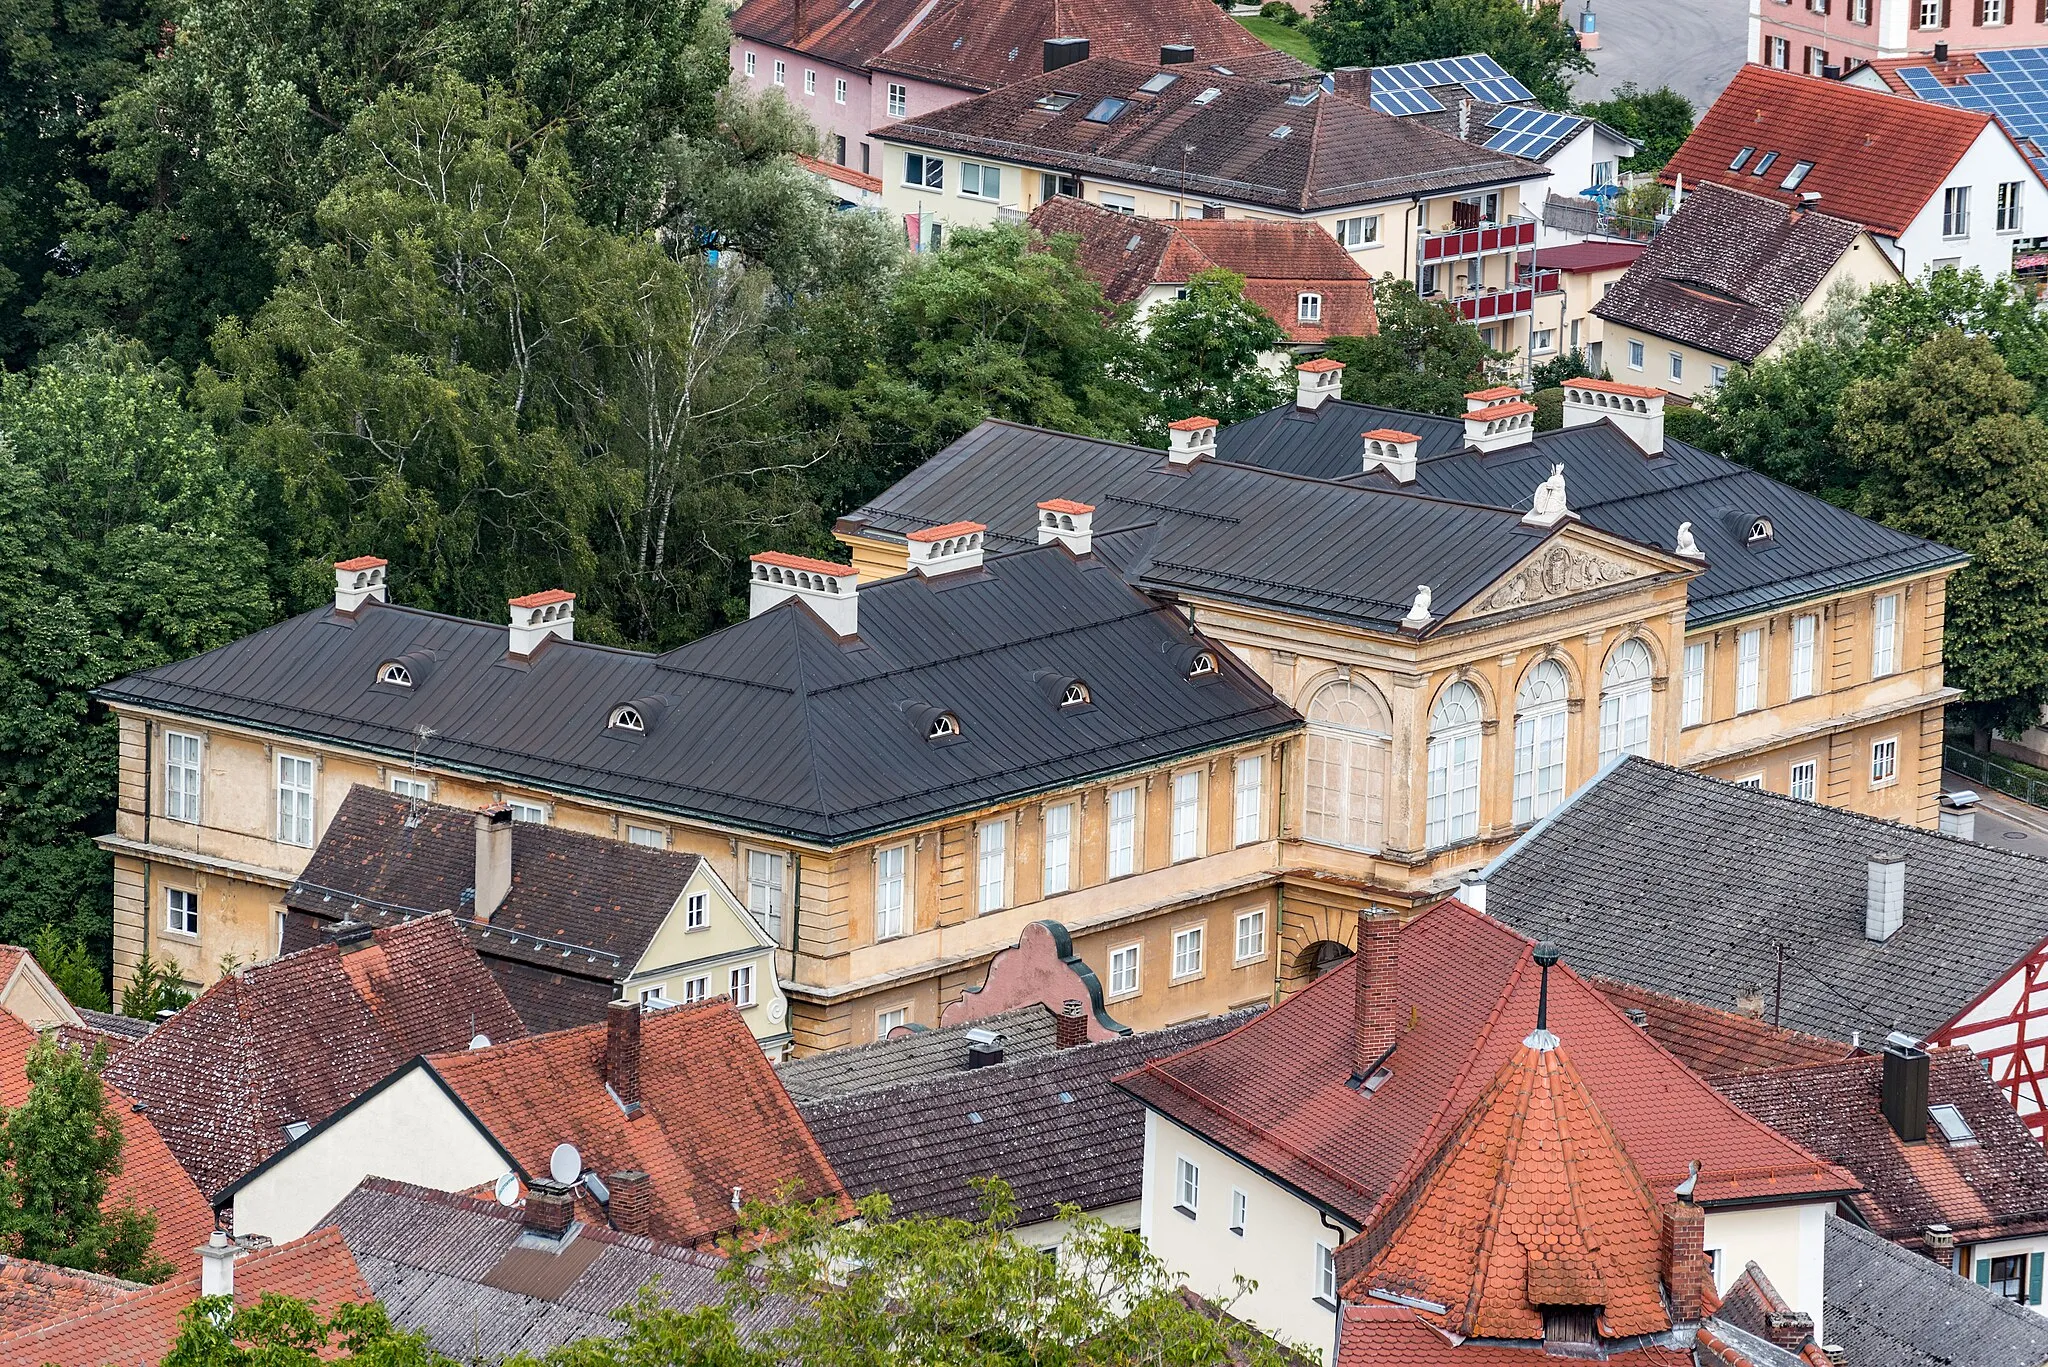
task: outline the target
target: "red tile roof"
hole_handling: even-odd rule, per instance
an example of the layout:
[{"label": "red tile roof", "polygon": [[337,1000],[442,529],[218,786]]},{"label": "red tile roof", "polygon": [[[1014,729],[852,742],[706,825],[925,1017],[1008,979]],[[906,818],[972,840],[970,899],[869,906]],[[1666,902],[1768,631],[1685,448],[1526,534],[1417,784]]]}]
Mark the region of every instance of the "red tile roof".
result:
[{"label": "red tile roof", "polygon": [[987,530],[985,524],[963,520],[906,533],[906,540],[918,542],[932,542],[976,532],[983,532]]},{"label": "red tile roof", "polygon": [[1096,510],[1094,505],[1063,499],[1053,499],[1041,502],[1037,506],[1041,509],[1057,512],[1076,514],[1092,513]]},{"label": "red tile roof", "polygon": [[1579,377],[1567,382],[1574,387],[1627,396],[1648,398],[1666,396],[1667,391],[1654,386],[1636,385],[1622,382],[1591,377]]},{"label": "red tile roof", "polygon": [[[1526,1346],[1470,1342],[1453,1345],[1413,1311],[1393,1304],[1347,1303],[1343,1308],[1342,1331],[1337,1362],[1339,1367],[1554,1367],[1569,1360],[1545,1353],[1539,1343]],[[1612,1354],[1600,1360],[1612,1367],[1696,1367],[1691,1350],[1650,1345]]]},{"label": "red tile roof", "polygon": [[107,1065],[107,1080],[145,1106],[153,1125],[201,1190],[215,1195],[287,1144],[286,1125],[317,1123],[421,1053],[464,1046],[478,1032],[501,1042],[527,1033],[506,997],[449,917],[440,914],[381,929],[346,953],[329,943],[230,974]]},{"label": "red tile roof", "polygon": [[1420,441],[1420,435],[1389,428],[1366,430],[1361,437],[1397,443]]},{"label": "red tile roof", "polygon": [[545,606],[574,599],[575,593],[560,589],[548,589],[513,598],[508,602],[512,607],[534,607]]},{"label": "red tile roof", "polygon": [[[138,1289],[88,1310],[37,1328],[0,1335],[0,1367],[157,1367],[177,1338],[185,1309],[200,1296],[200,1275],[195,1272],[158,1286]],[[234,1270],[236,1304],[251,1305],[267,1292],[312,1301],[324,1315],[341,1305],[374,1299],[339,1231],[324,1228],[288,1244],[251,1251],[237,1260]]]},{"label": "red tile roof", "polygon": [[855,567],[846,563],[824,561],[820,559],[770,551],[757,553],[750,557],[753,562],[791,569],[843,576],[851,576],[857,573]]},{"label": "red tile roof", "polygon": [[14,1258],[0,1257],[0,1334],[16,1332],[89,1311],[142,1287],[139,1283]]},{"label": "red tile roof", "polygon": [[[196,1248],[209,1237],[216,1224],[213,1210],[206,1197],[187,1174],[147,1115],[137,1113],[131,1100],[109,1086],[110,1106],[123,1131],[122,1171],[110,1181],[104,1208],[117,1208],[131,1199],[138,1208],[156,1213],[159,1222],[152,1249],[182,1271],[197,1267]],[[36,1034],[10,1015],[0,1011],[0,1107],[15,1108],[26,1102],[30,1089],[26,1073],[27,1055],[36,1042]]]},{"label": "red tile roof", "polygon": [[1867,69],[1879,78],[1895,94],[1915,98],[1912,89],[1898,74],[1903,68],[1917,68],[1925,70],[1941,84],[1951,86],[1967,85],[1969,76],[1985,73],[1988,69],[1974,52],[1952,52],[1947,63],[1936,63],[1930,54],[1868,61],[1859,66],[1858,71]]},{"label": "red tile roof", "polygon": [[1169,430],[1186,431],[1201,430],[1218,426],[1218,420],[1203,416],[1194,416],[1167,423]]},{"label": "red tile roof", "polygon": [[649,1236],[680,1245],[696,1245],[733,1228],[732,1192],[765,1199],[793,1182],[803,1200],[845,1195],[843,1186],[739,1013],[723,1000],[647,1014],[641,1023],[641,1113],[629,1119],[607,1089],[603,1068],[608,1028],[602,1024],[428,1058],[430,1066],[527,1175],[545,1175],[553,1148],[566,1141],[579,1147],[587,1170],[603,1175],[634,1170],[649,1174]]},{"label": "red tile roof", "polygon": [[1351,1247],[1365,1263],[1344,1289],[1346,1298],[1358,1302],[1378,1289],[1446,1306],[1445,1313],[1422,1312],[1425,1320],[1461,1337],[1542,1340],[1546,1305],[1600,1307],[1599,1334],[1608,1340],[1667,1331],[1673,1326],[1661,1290],[1659,1206],[1553,1034],[1532,1031],[1400,1203],[1400,1214],[1363,1234]]},{"label": "red tile roof", "polygon": [[333,563],[336,570],[349,571],[387,566],[389,561],[380,557],[365,555]]},{"label": "red tile roof", "polygon": [[1840,1060],[1850,1052],[1846,1044],[1770,1025],[1754,1017],[1701,1005],[1636,986],[1587,975],[1586,979],[1625,1012],[1632,1009],[1644,1012],[1644,1030],[1690,1069],[1711,1080],[1734,1074]]},{"label": "red tile roof", "polygon": [[[1517,1047],[1535,1018],[1538,983],[1527,939],[1458,902],[1447,900],[1410,921],[1400,936],[1399,1015],[1414,1024],[1399,1036],[1392,1078],[1368,1097],[1346,1085],[1350,1077],[1355,960],[1342,966],[1230,1035],[1126,1075],[1120,1082],[1154,1109],[1363,1225],[1410,1168],[1454,1130]],[[1687,1175],[1689,1159],[1703,1163],[1698,1189],[1702,1203],[1815,1199],[1856,1190],[1855,1179],[1735,1108],[1638,1028],[1566,965],[1551,973],[1550,1017],[1589,1093],[1654,1190],[1668,1190]]]},{"label": "red tile roof", "polygon": [[[1573,273],[1626,268],[1647,249],[1645,243],[1586,241],[1537,249],[1533,264],[1536,269],[1553,269]],[[1531,264],[1525,253],[1520,264]]]},{"label": "red tile roof", "polygon": [[835,181],[874,193],[880,193],[884,187],[880,178],[842,165],[798,154],[794,159],[803,169],[831,181]]},{"label": "red tile roof", "polygon": [[[1724,184],[1793,205],[1806,204],[1888,235],[1901,234],[1939,191],[1944,180],[1979,136],[1996,123],[1990,115],[1908,100],[1831,81],[1750,65],[1742,67],[1662,172],[1665,182]],[[1795,188],[1781,185],[1796,162],[1811,161],[1814,167]],[[1762,157],[1778,153],[1765,175],[1751,174]],[[1731,170],[1731,163],[1742,148],[1752,149],[1741,170]],[[1817,203],[1803,199],[1810,192],[1819,194]]]}]

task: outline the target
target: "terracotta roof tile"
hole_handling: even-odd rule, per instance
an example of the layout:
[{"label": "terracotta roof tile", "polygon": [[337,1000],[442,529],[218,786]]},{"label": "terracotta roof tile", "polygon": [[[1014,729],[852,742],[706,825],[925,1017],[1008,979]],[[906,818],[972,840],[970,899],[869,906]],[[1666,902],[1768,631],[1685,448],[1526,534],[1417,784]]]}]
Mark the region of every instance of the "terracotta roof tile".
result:
[{"label": "terracotta roof tile", "polygon": [[573,601],[575,593],[560,589],[547,589],[510,599],[509,604],[514,607],[540,607],[562,602]]},{"label": "terracotta roof tile", "polygon": [[754,562],[786,568],[843,576],[852,576],[858,572],[849,564],[778,552],[770,551],[753,554],[750,558]]},{"label": "terracotta roof tile", "polygon": [[[1545,1353],[1540,1344],[1519,1345],[1469,1342],[1454,1345],[1429,1326],[1416,1312],[1394,1305],[1365,1302],[1344,1305],[1337,1367],[1553,1367],[1565,1360]],[[1600,1359],[1612,1367],[1697,1367],[1691,1350],[1654,1345],[1626,1350]]]},{"label": "terracotta roof tile", "polygon": [[932,542],[975,532],[983,532],[987,530],[984,524],[962,520],[916,531],[906,534],[906,540],[918,542]]},{"label": "terracotta roof tile", "polygon": [[1053,499],[1040,502],[1037,506],[1045,510],[1073,514],[1091,513],[1095,511],[1094,505],[1063,499]]},{"label": "terracotta roof tile", "polygon": [[[694,1246],[733,1228],[732,1191],[765,1199],[792,1182],[805,1200],[845,1195],[843,1187],[740,1014],[723,1000],[647,1014],[642,1019],[640,1079],[643,1109],[629,1120],[607,1088],[603,1071],[607,1032],[603,1024],[472,1050],[434,1055],[425,1061],[527,1174],[546,1174],[555,1145],[569,1141],[580,1149],[587,1170],[603,1175],[635,1169],[649,1174],[649,1234],[668,1242]],[[592,1202],[587,1215],[604,1218]]]},{"label": "terracotta roof tile", "polygon": [[10,1257],[0,1257],[0,1335],[28,1329],[89,1311],[138,1289],[142,1284]]},{"label": "terracotta roof tile", "polygon": [[516,1039],[526,1032],[508,1000],[449,917],[436,915],[376,930],[370,941],[345,953],[330,943],[230,974],[108,1064],[106,1079],[146,1108],[150,1121],[201,1190],[214,1195],[287,1144],[286,1125],[319,1121],[420,1053],[465,1045],[479,1031],[496,1040]]},{"label": "terracotta roof tile", "polygon": [[[1688,187],[1711,182],[1733,186],[1794,206],[1810,194],[1820,195],[1815,207],[1888,235],[1900,235],[1937,193],[1946,177],[1981,133],[1995,123],[1989,115],[1908,100],[1831,81],[1746,64],[1735,76],[1661,173],[1668,184],[1681,176]],[[1794,189],[1781,184],[1796,162],[1811,161],[1814,167]],[[1778,154],[1764,175],[1752,174],[1761,157],[1774,151]],[[1730,168],[1742,148],[1753,149],[1741,169]]]},{"label": "terracotta roof tile", "polygon": [[1624,1012],[1642,1011],[1648,1034],[1692,1070],[1711,1080],[1739,1073],[1840,1060],[1850,1051],[1845,1044],[1787,1029],[1776,1028],[1752,1016],[1705,1006],[1629,984],[1582,974]]},{"label": "terracotta roof tile", "polygon": [[835,181],[878,194],[884,189],[883,183],[879,177],[855,170],[849,167],[798,154],[794,159],[803,169],[828,180]]},{"label": "terracotta roof tile", "polygon": [[[177,1337],[185,1308],[200,1296],[200,1275],[194,1272],[158,1286],[138,1289],[87,1311],[34,1329],[0,1335],[0,1367],[156,1367]],[[369,1301],[373,1296],[339,1232],[326,1228],[289,1243],[246,1253],[234,1264],[236,1304],[251,1305],[268,1292],[311,1301],[326,1315],[342,1304]]]},{"label": "terracotta roof tile", "polygon": [[[1532,265],[1537,269],[1554,269],[1572,273],[1588,272],[1611,269],[1624,269],[1642,254],[1648,244],[1638,243],[1589,241],[1538,248]],[[1525,253],[1520,264],[1531,264]]]},{"label": "terracotta roof tile", "polygon": [[336,570],[351,571],[387,566],[389,561],[380,557],[365,555],[333,563]]}]

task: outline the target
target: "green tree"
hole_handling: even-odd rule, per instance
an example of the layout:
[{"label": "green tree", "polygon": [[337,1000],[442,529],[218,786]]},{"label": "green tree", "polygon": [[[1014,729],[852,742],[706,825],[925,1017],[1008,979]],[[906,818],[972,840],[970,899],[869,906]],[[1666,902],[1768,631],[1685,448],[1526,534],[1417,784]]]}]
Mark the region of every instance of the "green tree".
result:
[{"label": "green tree", "polygon": [[1642,151],[1623,160],[1621,170],[1646,173],[1660,170],[1690,135],[1697,115],[1689,99],[1667,86],[1645,92],[1633,82],[1622,82],[1604,100],[1579,105],[1578,112],[1590,116],[1641,145]]},{"label": "green tree", "polygon": [[1486,347],[1476,330],[1448,305],[1419,298],[1411,282],[1386,277],[1377,285],[1375,298],[1379,329],[1375,337],[1333,339],[1327,355],[1345,363],[1344,397],[1351,401],[1453,417],[1465,411],[1464,394],[1488,385],[1490,369],[1505,361],[1505,356]]},{"label": "green tree", "polygon": [[433,1350],[423,1332],[405,1332],[394,1327],[381,1303],[341,1305],[324,1317],[310,1302],[267,1292],[253,1305],[238,1305],[228,1297],[200,1298],[184,1309],[178,1337],[160,1367],[327,1367],[338,1362],[359,1367],[457,1367],[457,1363]]},{"label": "green tree", "polygon": [[28,946],[34,958],[72,1005],[89,1010],[107,1010],[110,1004],[106,966],[83,939],[67,938],[53,925],[43,925],[28,938]]},{"label": "green tree", "polygon": [[1531,392],[1557,388],[1572,380],[1589,378],[1612,379],[1604,366],[1596,373],[1582,349],[1574,348],[1569,351],[1555,356],[1533,369],[1527,387]]},{"label": "green tree", "polygon": [[109,1212],[106,1208],[109,1180],[121,1172],[124,1135],[100,1075],[106,1059],[104,1046],[96,1046],[90,1057],[61,1045],[48,1034],[31,1047],[26,1067],[30,1088],[26,1101],[0,1119],[0,1237],[12,1256],[137,1280],[160,1281],[172,1271],[171,1265],[152,1251],[157,1216],[136,1207],[131,1198]]},{"label": "green tree", "polygon": [[1902,367],[1916,350],[1942,332],[1953,329],[1989,340],[2015,377],[2035,389],[2036,404],[2048,401],[2042,390],[2048,383],[2048,317],[2038,308],[2032,290],[2008,275],[1988,280],[1974,268],[1966,272],[1944,266],[1917,279],[1876,287],[1859,297],[1845,294],[1830,300],[1834,309],[1854,305],[1859,325],[1855,337],[1858,370],[1869,375]]},{"label": "green tree", "polygon": [[[1138,382],[1153,396],[1162,423],[1192,416],[1207,416],[1225,425],[1244,420],[1287,399],[1287,387],[1261,360],[1284,345],[1285,331],[1257,305],[1244,297],[1244,278],[1225,270],[1197,272],[1188,283],[1185,297],[1161,304],[1146,317],[1144,343],[1136,350]],[[1163,441],[1163,431],[1147,434]]]},{"label": "green tree", "polygon": [[1521,0],[1325,0],[1303,29],[1328,67],[1373,66],[1480,53],[1490,54],[1549,108],[1569,108],[1572,75],[1592,70],[1592,61],[1581,52],[1556,0],[1525,6]]},{"label": "green tree", "polygon": [[168,960],[156,959],[145,951],[136,962],[121,996],[120,1014],[132,1019],[154,1021],[162,1012],[179,1010],[193,1000],[192,994],[185,989],[181,972]]},{"label": "green tree", "polygon": [[203,424],[181,407],[175,378],[143,364],[134,347],[99,342],[61,351],[35,371],[0,377],[0,908],[0,938],[19,944],[45,925],[107,953],[112,867],[91,837],[111,828],[117,769],[117,723],[89,699],[89,690],[126,674],[198,653],[270,622],[261,547],[251,534],[251,498]]}]

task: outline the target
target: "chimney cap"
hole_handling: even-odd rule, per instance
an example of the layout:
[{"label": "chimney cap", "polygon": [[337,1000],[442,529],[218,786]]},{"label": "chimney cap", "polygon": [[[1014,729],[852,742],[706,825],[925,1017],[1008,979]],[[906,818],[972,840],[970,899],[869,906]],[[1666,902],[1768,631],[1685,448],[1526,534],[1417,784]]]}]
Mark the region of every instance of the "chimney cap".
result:
[{"label": "chimney cap", "polygon": [[1361,438],[1397,443],[1419,442],[1420,435],[1389,428],[1381,428],[1364,431]]},{"label": "chimney cap", "polygon": [[1167,424],[1170,431],[1190,431],[1216,427],[1220,425],[1217,419],[1197,415],[1173,421]]},{"label": "chimney cap", "polygon": [[1625,396],[1645,398],[1662,398],[1667,396],[1667,390],[1654,386],[1636,385],[1617,381],[1587,377],[1580,377],[1565,381],[1563,388],[1585,389]]},{"label": "chimney cap", "polygon": [[557,588],[544,590],[510,599],[509,606],[516,608],[534,608],[550,606],[564,602],[573,602],[576,596],[573,592]]},{"label": "chimney cap", "polygon": [[1469,400],[1478,402],[1482,407],[1499,401],[1520,398],[1524,394],[1521,389],[1512,385],[1500,385],[1466,393],[1464,397]]},{"label": "chimney cap", "polygon": [[333,568],[339,571],[352,572],[389,566],[388,560],[377,556],[364,555],[345,560],[334,562]]},{"label": "chimney cap", "polygon": [[1090,514],[1096,511],[1095,505],[1064,499],[1053,499],[1039,502],[1036,506],[1042,510],[1071,514]]},{"label": "chimney cap", "polygon": [[751,563],[831,575],[848,576],[855,574],[855,568],[848,564],[795,555],[776,551],[754,553],[750,558]]},{"label": "chimney cap", "polygon": [[1345,370],[1345,363],[1326,357],[1320,357],[1297,366],[1296,371],[1317,374]]},{"label": "chimney cap", "polygon": [[[922,543],[934,542],[960,536],[986,532],[986,526],[977,522],[963,520],[908,533],[905,537],[906,541]],[[836,566],[834,568],[843,571],[849,567]]]}]

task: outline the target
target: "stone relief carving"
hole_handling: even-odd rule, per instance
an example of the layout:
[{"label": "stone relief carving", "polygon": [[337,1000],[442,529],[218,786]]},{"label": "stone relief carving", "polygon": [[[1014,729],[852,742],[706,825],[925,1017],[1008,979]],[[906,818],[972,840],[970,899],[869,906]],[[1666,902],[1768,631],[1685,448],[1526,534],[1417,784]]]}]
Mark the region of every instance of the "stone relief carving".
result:
[{"label": "stone relief carving", "polygon": [[1552,545],[1488,593],[1474,606],[1477,613],[1496,612],[1585,592],[1635,577],[1639,572],[1627,564],[1565,545]]}]

